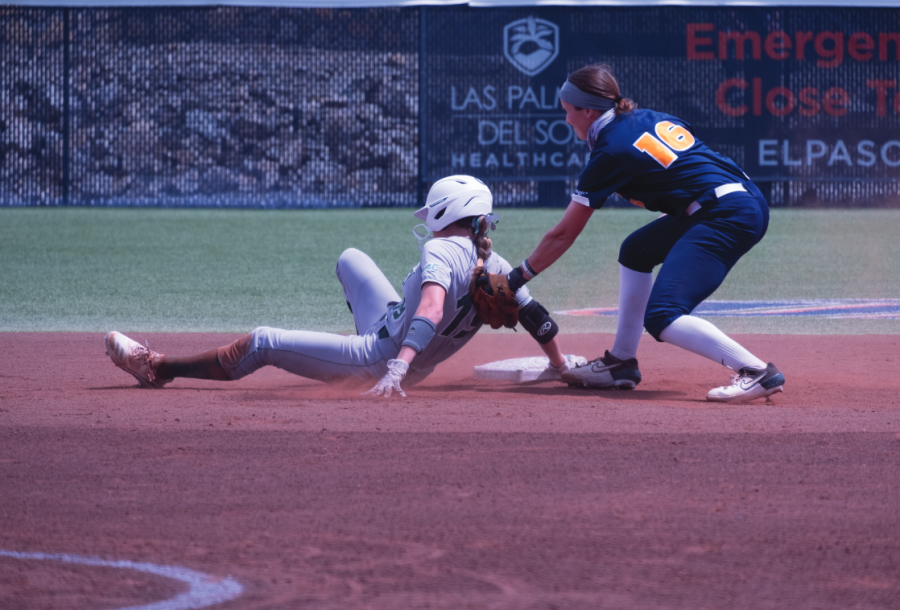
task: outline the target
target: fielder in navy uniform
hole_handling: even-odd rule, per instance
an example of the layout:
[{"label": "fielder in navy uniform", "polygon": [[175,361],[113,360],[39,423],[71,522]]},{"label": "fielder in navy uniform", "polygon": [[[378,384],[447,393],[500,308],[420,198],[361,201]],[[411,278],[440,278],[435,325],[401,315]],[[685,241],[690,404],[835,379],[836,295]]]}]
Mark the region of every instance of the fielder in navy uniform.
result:
[{"label": "fielder in navy uniform", "polygon": [[[772,363],[765,363],[707,321],[690,314],[719,287],[735,263],[765,235],[769,219],[768,202],[735,162],[712,151],[692,133],[690,125],[674,116],[637,108],[633,101],[623,97],[608,65],[597,64],[578,69],[567,80],[558,94],[568,122],[580,139],[586,140],[592,152],[562,220],[547,232],[532,254],[507,276],[513,291],[555,262],[574,242],[596,209],[614,192],[645,209],[665,214],[627,237],[620,248],[619,318],[614,346],[601,357],[562,375],[563,380],[573,385],[632,389],[642,380],[635,353],[644,327],[653,338],[704,356],[735,371],[730,385],[710,390],[706,399],[719,402],[741,402],[783,391],[784,376]],[[651,273],[656,265],[662,265],[655,282]]]},{"label": "fielder in navy uniform", "polygon": [[[114,364],[136,378],[143,388],[161,388],[177,377],[235,381],[269,364],[303,377],[327,382],[351,378],[378,380],[368,395],[390,397],[393,392],[406,396],[400,384],[405,379],[408,385],[416,384],[469,341],[482,326],[469,296],[470,273],[480,259],[489,273],[506,274],[512,269],[508,261],[492,251],[488,235],[498,218],[492,214],[492,195],[487,186],[474,177],[459,175],[441,179],[431,187],[424,207],[415,212],[415,217],[425,222],[426,233],[414,230],[421,250],[421,259],[403,282],[402,298],[370,257],[355,248],[347,249],[338,260],[336,272],[355,321],[357,334],[349,335],[260,327],[229,345],[188,357],[166,357],[116,331],[108,332],[103,343]],[[516,292],[520,324],[531,333],[549,359],[549,378],[557,378],[579,359],[561,353],[557,337],[558,327],[546,311],[523,287]]]}]

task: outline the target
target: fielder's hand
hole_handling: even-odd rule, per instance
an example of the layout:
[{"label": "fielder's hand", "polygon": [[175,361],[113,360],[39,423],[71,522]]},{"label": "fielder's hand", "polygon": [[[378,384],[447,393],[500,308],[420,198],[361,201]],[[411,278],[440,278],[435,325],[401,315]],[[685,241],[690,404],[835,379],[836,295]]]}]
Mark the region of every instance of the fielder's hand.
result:
[{"label": "fielder's hand", "polygon": [[388,399],[395,390],[402,398],[407,396],[402,389],[399,382],[404,378],[408,370],[409,365],[405,361],[397,359],[392,359],[387,362],[388,371],[376,385],[369,391],[362,393],[363,396],[383,396]]}]

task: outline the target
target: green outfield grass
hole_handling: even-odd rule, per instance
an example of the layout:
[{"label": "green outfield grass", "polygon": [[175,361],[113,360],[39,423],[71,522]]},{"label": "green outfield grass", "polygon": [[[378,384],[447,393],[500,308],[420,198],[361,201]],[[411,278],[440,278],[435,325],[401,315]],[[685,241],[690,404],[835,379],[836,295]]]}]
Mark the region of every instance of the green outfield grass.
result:
[{"label": "green outfield grass", "polygon": [[[354,246],[370,254],[397,288],[418,259],[412,209],[391,209],[266,211],[60,208],[0,208],[0,331],[43,331],[244,332],[261,325],[352,333],[353,323],[334,273],[335,260],[345,248]],[[741,261],[713,298],[735,300],[814,298],[900,298],[900,250],[894,243],[900,232],[900,210],[774,210],[768,237]],[[618,280],[617,248],[627,233],[655,218],[643,210],[611,209],[597,212],[574,247],[556,265],[529,284],[534,295],[552,311],[616,305]],[[713,319],[726,332],[900,334],[899,320],[833,320],[817,318]],[[501,220],[493,247],[514,265],[530,253],[544,232],[561,216],[562,210],[500,210]],[[564,332],[615,332],[615,318],[556,316]]]}]

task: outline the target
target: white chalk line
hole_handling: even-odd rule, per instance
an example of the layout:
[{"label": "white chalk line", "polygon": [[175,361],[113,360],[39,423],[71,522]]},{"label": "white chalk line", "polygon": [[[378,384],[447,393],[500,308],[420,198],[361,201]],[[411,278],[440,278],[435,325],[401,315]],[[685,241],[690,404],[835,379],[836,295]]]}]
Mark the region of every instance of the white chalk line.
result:
[{"label": "white chalk line", "polygon": [[234,599],[242,593],[243,587],[229,576],[222,579],[200,572],[177,566],[169,566],[123,560],[113,561],[67,554],[34,553],[0,550],[0,557],[8,557],[20,559],[59,561],[82,565],[109,567],[141,571],[181,581],[190,585],[188,591],[170,599],[145,605],[121,608],[117,610],[196,610]]}]

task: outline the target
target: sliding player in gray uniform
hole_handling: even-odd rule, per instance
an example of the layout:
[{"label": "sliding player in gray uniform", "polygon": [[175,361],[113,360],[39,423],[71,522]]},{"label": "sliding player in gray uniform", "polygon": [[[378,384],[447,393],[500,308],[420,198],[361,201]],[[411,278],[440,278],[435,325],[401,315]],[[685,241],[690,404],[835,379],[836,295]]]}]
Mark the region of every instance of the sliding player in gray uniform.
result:
[{"label": "sliding player in gray uniform", "polygon": [[[469,294],[470,275],[480,257],[489,272],[507,274],[512,269],[508,262],[492,251],[488,231],[495,228],[497,217],[492,214],[492,195],[486,185],[471,176],[452,176],[436,182],[428,194],[426,205],[415,213],[433,235],[432,239],[416,231],[422,258],[405,279],[401,298],[375,263],[361,251],[349,248],[339,257],[336,272],[355,320],[358,334],[345,336],[328,333],[260,327],[231,344],[201,354],[180,358],[165,357],[114,330],[105,337],[106,349],[114,364],[135,377],[143,388],[160,388],[177,377],[235,381],[269,364],[307,378],[330,381],[352,378],[379,380],[366,394],[389,397],[394,392],[406,396],[400,384],[416,384],[469,341],[482,324],[472,306]],[[524,287],[516,294],[520,309],[520,323],[534,336],[549,359],[549,366],[557,379],[574,359],[561,353],[556,335],[558,328],[547,312]]]}]

